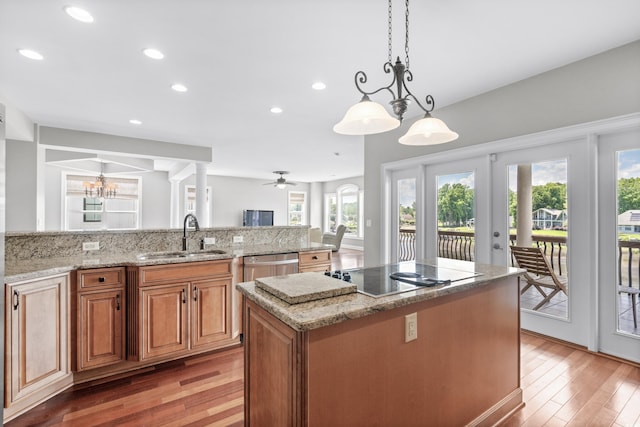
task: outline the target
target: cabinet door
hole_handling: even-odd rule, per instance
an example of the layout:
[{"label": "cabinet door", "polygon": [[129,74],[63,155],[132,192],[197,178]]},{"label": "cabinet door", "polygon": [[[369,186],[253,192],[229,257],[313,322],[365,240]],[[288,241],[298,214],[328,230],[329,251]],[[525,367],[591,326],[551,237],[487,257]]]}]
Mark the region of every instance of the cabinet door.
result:
[{"label": "cabinet door", "polygon": [[119,288],[98,292],[80,293],[78,299],[78,371],[119,362],[124,359],[125,318],[124,301],[124,288]]},{"label": "cabinet door", "polygon": [[6,338],[7,351],[6,364],[6,407],[24,398],[27,400],[42,392],[51,394],[55,389],[57,383],[70,377],[68,303],[68,276],[64,275],[7,287]]},{"label": "cabinet door", "polygon": [[187,331],[187,321],[188,311],[187,307],[189,287],[188,283],[174,285],[143,288],[139,291],[142,309],[142,360],[184,351],[188,350]]},{"label": "cabinet door", "polygon": [[217,279],[205,281],[192,283],[192,301],[193,306],[192,319],[192,347],[195,348],[225,339],[229,339],[231,335],[231,279]]}]

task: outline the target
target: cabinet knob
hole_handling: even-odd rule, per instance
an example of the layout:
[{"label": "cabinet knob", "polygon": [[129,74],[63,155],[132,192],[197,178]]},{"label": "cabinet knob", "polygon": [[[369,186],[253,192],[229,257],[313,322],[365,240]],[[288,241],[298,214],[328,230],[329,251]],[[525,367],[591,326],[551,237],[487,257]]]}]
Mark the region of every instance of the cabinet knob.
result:
[{"label": "cabinet knob", "polygon": [[315,255],[311,258],[314,260],[317,260],[318,258],[319,257]]},{"label": "cabinet knob", "polygon": [[183,288],[182,293],[182,303],[185,304],[186,304],[186,289]]},{"label": "cabinet knob", "polygon": [[197,301],[198,299],[198,288],[196,287],[194,287],[194,298],[193,296],[194,301]]},{"label": "cabinet knob", "polygon": [[103,277],[99,277],[98,280],[100,283],[104,283],[105,282],[105,278]]},{"label": "cabinet knob", "polygon": [[121,307],[120,298],[120,294],[117,294],[116,297],[116,310],[119,311],[120,311]]}]

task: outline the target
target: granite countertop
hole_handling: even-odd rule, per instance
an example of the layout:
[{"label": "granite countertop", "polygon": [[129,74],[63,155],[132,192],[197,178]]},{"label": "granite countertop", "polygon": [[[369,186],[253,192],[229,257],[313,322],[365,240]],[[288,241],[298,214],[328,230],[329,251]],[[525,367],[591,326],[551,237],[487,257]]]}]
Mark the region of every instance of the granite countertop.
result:
[{"label": "granite countertop", "polygon": [[[249,256],[328,249],[333,246],[314,243],[303,246],[292,246],[272,245],[268,244],[249,246],[217,247],[202,251],[193,251],[185,252],[188,256],[177,258],[165,258],[139,259],[140,252],[121,253],[116,254],[93,256],[89,254],[80,254],[76,256],[47,258],[37,258],[5,261],[5,283],[12,283],[44,277],[55,274],[64,273],[79,269],[102,268],[124,266],[143,266],[204,261]],[[215,249],[224,251],[224,254],[210,252]]]},{"label": "granite countertop", "polygon": [[[241,291],[245,297],[256,303],[280,320],[297,331],[304,331],[324,327],[350,319],[358,318],[419,302],[487,285],[497,279],[523,274],[523,270],[515,268],[490,265],[440,258],[422,261],[431,265],[480,273],[481,275],[471,278],[454,282],[450,285],[419,289],[375,298],[359,292],[354,292],[293,304],[289,304],[282,299],[267,291],[263,283],[249,282],[238,284],[237,289]],[[300,273],[280,277],[278,281],[290,288],[295,288],[298,295],[300,287],[307,287],[313,294],[313,284],[318,273]],[[271,281],[268,285],[277,286],[277,282]]]}]

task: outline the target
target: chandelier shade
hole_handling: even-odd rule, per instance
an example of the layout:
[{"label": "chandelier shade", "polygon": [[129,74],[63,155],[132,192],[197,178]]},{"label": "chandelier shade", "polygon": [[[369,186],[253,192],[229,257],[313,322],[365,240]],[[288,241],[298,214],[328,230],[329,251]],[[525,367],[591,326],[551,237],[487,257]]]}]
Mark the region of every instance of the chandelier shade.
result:
[{"label": "chandelier shade", "polygon": [[[388,0],[388,60],[383,67],[384,72],[393,76],[392,81],[388,85],[369,91],[362,87],[368,80],[367,75],[362,71],[358,71],[355,75],[355,87],[363,96],[361,101],[350,108],[342,120],[332,128],[336,133],[348,135],[366,135],[386,132],[398,128],[411,101],[424,111],[426,117],[413,124],[405,135],[400,138],[399,142],[406,145],[428,145],[445,143],[457,139],[458,134],[450,130],[442,120],[433,118],[430,113],[435,108],[435,102],[431,94],[425,97],[423,105],[419,99],[413,95],[407,86],[407,82],[413,81],[413,75],[409,68],[409,0],[405,0],[405,51],[406,55],[404,64],[399,57],[392,63],[392,0]],[[391,94],[392,98],[390,102],[395,118],[388,113],[383,106],[370,100],[369,96],[379,92],[387,92]]]},{"label": "chandelier shade", "polygon": [[347,135],[366,135],[386,132],[394,129],[400,126],[400,120],[392,117],[382,105],[372,101],[365,95],[361,101],[349,108],[342,120],[332,128],[337,133]]},{"label": "chandelier shade", "polygon": [[446,124],[441,120],[433,117],[428,113],[425,117],[413,123],[405,135],[399,138],[399,143],[406,145],[433,145],[440,144],[452,141],[458,138],[458,134],[450,130]]}]

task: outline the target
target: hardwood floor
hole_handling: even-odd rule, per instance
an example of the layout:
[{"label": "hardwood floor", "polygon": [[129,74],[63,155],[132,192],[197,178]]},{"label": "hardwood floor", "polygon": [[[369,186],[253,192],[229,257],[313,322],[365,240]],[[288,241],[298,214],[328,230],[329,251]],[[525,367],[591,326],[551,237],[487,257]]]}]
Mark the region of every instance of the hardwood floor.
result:
[{"label": "hardwood floor", "polygon": [[[99,384],[77,386],[55,397],[8,423],[7,427],[39,426],[243,426],[243,347],[234,348],[164,364],[151,371]],[[523,332],[521,351],[521,379],[526,405],[505,422],[504,426],[602,426],[627,427],[640,425],[640,367],[603,357],[553,340]]]},{"label": "hardwood floor", "polygon": [[332,271],[338,270],[351,269],[365,266],[364,265],[364,252],[360,250],[349,249],[343,247],[338,251],[332,253]]},{"label": "hardwood floor", "polygon": [[[160,365],[154,369],[125,378],[76,386],[40,405],[5,425],[9,427],[42,426],[243,426],[243,347],[236,347],[222,351],[193,357]],[[566,344],[528,333],[523,331],[521,349],[521,382],[526,405],[505,422],[504,426],[606,426],[623,427],[640,426],[640,367],[603,357]],[[332,270],[363,267],[362,251],[342,248],[339,252],[333,253]]]}]

